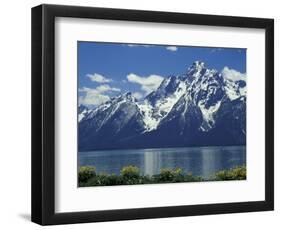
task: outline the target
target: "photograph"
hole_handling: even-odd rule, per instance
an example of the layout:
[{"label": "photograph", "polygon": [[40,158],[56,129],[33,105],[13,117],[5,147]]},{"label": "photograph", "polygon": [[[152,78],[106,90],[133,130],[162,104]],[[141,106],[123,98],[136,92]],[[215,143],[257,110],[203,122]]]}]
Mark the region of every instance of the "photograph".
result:
[{"label": "photograph", "polygon": [[246,103],[247,99],[246,68],[246,49],[240,48],[210,47],[178,46],[173,45],[113,43],[86,41],[78,41],[77,45],[78,77],[78,117],[78,187],[146,184],[240,180],[246,180]]}]

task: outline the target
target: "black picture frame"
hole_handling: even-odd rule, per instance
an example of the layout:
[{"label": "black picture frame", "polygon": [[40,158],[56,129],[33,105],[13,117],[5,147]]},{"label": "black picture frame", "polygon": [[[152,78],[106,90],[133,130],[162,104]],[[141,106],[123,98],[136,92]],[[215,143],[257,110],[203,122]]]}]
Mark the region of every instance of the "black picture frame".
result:
[{"label": "black picture frame", "polygon": [[[32,221],[42,225],[64,224],[107,221],[185,216],[260,211],[274,210],[274,19],[237,17],[179,13],[100,8],[54,5],[41,5],[32,8]],[[258,28],[265,29],[265,90],[266,94],[265,117],[266,128],[265,133],[265,201],[212,204],[147,208],[113,210],[64,213],[55,213],[55,90],[55,48],[54,44],[55,30],[55,17],[63,17],[97,19],[119,20],[130,21],[164,23],[220,26],[248,28]]]}]

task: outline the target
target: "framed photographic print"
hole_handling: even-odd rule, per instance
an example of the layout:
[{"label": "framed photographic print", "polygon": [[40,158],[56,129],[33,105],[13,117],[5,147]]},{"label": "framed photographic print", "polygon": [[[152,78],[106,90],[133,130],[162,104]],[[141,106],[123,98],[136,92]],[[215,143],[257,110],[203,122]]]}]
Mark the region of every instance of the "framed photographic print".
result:
[{"label": "framed photographic print", "polygon": [[85,7],[49,5],[40,5],[32,9],[32,221],[42,225],[168,217],[272,210],[274,206],[274,64],[274,21],[269,19],[206,15]]}]

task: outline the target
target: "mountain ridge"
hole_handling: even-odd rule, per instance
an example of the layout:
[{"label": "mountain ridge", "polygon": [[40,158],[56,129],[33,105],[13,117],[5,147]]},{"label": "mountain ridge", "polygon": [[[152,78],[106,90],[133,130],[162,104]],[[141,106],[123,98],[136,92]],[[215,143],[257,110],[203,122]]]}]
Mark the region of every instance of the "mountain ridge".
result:
[{"label": "mountain ridge", "polygon": [[146,96],[143,100],[139,101],[129,92],[110,99],[110,100],[91,110],[83,105],[79,108],[79,126],[78,131],[79,137],[79,151],[96,150],[100,149],[174,147],[198,146],[207,145],[244,145],[246,142],[246,76],[239,77],[238,72],[227,67],[220,72],[214,69],[207,69],[205,63],[196,60],[187,70],[184,74],[175,76],[173,75],[163,79],[163,80],[157,89]]}]

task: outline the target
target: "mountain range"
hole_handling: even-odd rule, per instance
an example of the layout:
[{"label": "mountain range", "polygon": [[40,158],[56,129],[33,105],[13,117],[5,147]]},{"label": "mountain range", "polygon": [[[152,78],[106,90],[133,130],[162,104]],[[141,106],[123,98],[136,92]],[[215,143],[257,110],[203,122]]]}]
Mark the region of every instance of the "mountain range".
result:
[{"label": "mountain range", "polygon": [[185,74],[165,77],[157,89],[149,94],[142,100],[137,100],[130,91],[112,98],[106,102],[93,109],[89,109],[86,105],[80,105],[78,109],[78,120],[79,124],[78,129],[79,151],[84,151],[110,149],[151,148],[176,147],[226,145],[246,145],[246,76],[226,75],[226,71],[218,71],[214,69],[208,69],[204,63],[200,61],[195,61],[187,70]]}]

